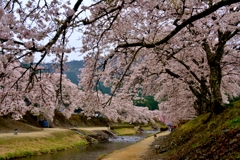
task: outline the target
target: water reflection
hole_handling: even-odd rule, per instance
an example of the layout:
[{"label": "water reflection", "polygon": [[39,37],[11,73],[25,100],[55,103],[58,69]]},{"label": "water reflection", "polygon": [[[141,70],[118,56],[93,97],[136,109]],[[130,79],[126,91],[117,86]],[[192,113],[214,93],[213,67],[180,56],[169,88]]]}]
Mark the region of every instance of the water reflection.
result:
[{"label": "water reflection", "polygon": [[142,137],[134,136],[135,137],[131,136],[119,136],[115,137],[109,138],[109,141],[112,142],[133,142],[131,143],[136,142],[142,139]]}]

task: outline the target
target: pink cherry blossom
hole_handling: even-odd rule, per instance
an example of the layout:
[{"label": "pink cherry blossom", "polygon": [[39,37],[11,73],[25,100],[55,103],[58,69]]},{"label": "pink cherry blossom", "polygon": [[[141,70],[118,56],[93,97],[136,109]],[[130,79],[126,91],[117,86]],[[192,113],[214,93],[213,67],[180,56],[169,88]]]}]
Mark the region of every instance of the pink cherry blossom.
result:
[{"label": "pink cherry blossom", "polygon": [[[0,98],[1,102],[0,115],[10,114],[15,119],[20,119],[28,111],[35,115],[43,115],[46,119],[53,120],[55,110],[60,110],[66,117],[70,117],[75,108],[81,108],[84,114],[90,117],[97,112],[115,121],[141,122],[146,123],[157,118],[166,122],[192,118],[200,114],[208,112],[216,114],[223,109],[224,103],[228,103],[229,98],[239,97],[239,18],[240,14],[239,0],[209,1],[185,0],[169,0],[161,1],[133,0],[93,1],[91,5],[86,6],[82,1],[76,1],[71,4],[69,0],[64,1],[27,0],[29,1],[10,1],[1,5],[0,12]],[[68,54],[74,51],[84,56],[85,68],[81,69],[80,82],[78,86],[70,82],[63,73]],[[139,98],[139,95],[152,95],[159,103],[159,110],[151,111],[144,107],[137,107],[133,105],[133,99]],[[46,68],[41,66],[48,56],[53,57],[55,73],[46,73]],[[103,94],[96,88],[99,82],[103,82],[106,87],[111,87],[112,95]],[[82,47],[71,42],[70,38],[73,34],[81,40]]]}]

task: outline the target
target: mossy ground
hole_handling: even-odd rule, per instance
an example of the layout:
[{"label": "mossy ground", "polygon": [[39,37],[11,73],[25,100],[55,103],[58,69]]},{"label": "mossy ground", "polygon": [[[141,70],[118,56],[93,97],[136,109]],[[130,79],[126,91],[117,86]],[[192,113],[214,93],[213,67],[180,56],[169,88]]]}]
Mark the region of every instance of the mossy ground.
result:
[{"label": "mossy ground", "polygon": [[[169,135],[165,137],[161,137],[153,143],[152,148],[144,159],[152,159],[150,160],[161,159],[177,160],[184,159],[207,159],[212,160],[225,159],[231,159],[235,160],[240,159],[240,101],[235,102],[233,107],[229,107],[222,113],[214,117],[207,123],[202,123],[208,118],[209,114],[202,115],[184,124],[178,128]],[[160,145],[161,147],[158,154],[156,154],[153,148],[156,144]]]}]

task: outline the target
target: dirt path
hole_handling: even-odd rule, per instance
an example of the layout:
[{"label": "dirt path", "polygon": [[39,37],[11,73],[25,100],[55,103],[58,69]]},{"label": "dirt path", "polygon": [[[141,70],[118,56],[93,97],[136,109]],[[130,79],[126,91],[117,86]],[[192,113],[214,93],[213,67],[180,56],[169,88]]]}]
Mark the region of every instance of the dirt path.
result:
[{"label": "dirt path", "polygon": [[[141,141],[131,145],[125,148],[118,150],[115,151],[103,158],[103,160],[141,160],[141,158],[148,150],[148,149],[154,140],[154,137],[152,136]],[[167,131],[163,132],[160,133],[156,135],[158,136],[163,136],[169,134],[169,132]]]},{"label": "dirt path", "polygon": [[90,130],[90,131],[97,130],[110,130],[106,127],[77,127],[77,129]]},{"label": "dirt path", "polygon": [[[19,131],[17,135],[14,135],[14,133],[0,133],[0,138],[3,137],[13,136],[24,137],[41,137],[49,135],[54,132],[59,132],[68,130],[70,129],[54,128],[43,128],[43,130],[41,131],[31,132],[27,132],[21,133],[21,131]],[[76,129],[91,130],[108,130],[108,128],[106,127],[80,127],[82,128],[78,128]]]}]

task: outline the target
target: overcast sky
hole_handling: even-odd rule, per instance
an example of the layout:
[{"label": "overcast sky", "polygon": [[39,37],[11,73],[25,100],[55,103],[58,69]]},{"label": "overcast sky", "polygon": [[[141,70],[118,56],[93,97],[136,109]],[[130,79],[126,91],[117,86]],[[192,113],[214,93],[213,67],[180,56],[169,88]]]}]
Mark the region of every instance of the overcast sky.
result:
[{"label": "overcast sky", "polygon": [[[71,46],[76,48],[76,50],[80,50],[79,49],[81,46],[81,34],[79,33],[73,33],[70,38],[69,41],[70,41],[69,43]],[[67,54],[68,56],[68,61],[77,60],[83,60],[84,54],[82,53],[77,52],[73,52],[69,54]],[[93,2],[90,0],[83,0],[83,4],[88,6],[89,5]],[[49,57],[48,55],[44,61],[45,63],[50,62],[51,62],[51,60],[55,57]],[[36,61],[40,59],[40,54],[35,57],[35,61]],[[75,2],[72,0],[71,0],[72,4],[73,6]]]}]

